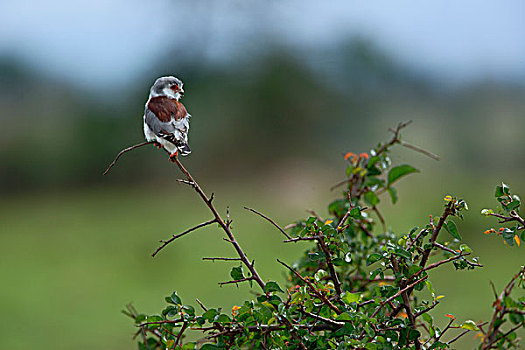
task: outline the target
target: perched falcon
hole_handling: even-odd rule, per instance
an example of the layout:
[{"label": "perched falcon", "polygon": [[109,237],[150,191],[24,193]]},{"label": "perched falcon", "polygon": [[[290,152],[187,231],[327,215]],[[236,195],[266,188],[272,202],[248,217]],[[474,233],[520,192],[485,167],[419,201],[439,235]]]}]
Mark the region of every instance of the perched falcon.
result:
[{"label": "perched falcon", "polygon": [[145,106],[144,119],[144,131],[147,141],[155,141],[157,146],[165,148],[170,154],[171,161],[177,156],[178,152],[185,157],[192,152],[188,144],[188,135],[190,114],[186,110],[185,106],[178,100],[184,95],[183,85],[182,81],[175,77],[171,76],[166,76],[157,79],[150,90],[150,94]]}]

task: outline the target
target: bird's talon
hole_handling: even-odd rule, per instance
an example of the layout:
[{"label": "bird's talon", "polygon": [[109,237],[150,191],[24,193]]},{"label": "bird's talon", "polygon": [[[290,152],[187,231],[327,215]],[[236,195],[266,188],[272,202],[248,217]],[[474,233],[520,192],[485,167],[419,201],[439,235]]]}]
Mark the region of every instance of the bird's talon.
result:
[{"label": "bird's talon", "polygon": [[174,163],[175,163],[175,161],[178,157],[178,151],[175,151],[174,153],[170,155],[169,160]]}]

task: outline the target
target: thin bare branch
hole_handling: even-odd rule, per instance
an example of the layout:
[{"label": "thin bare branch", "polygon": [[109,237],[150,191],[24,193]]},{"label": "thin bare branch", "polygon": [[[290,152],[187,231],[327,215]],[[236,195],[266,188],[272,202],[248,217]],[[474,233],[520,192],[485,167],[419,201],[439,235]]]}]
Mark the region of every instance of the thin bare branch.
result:
[{"label": "thin bare branch", "polygon": [[458,259],[462,258],[462,257],[470,255],[470,253],[465,253],[467,254],[462,254],[456,255],[447,259],[436,262],[428,265],[422,269],[417,272],[414,276],[418,276],[419,275],[424,271],[425,271],[436,268],[441,265]]},{"label": "thin bare branch", "polygon": [[382,225],[383,231],[386,231],[386,223],[382,215],[376,206],[375,206],[371,209],[375,212],[379,219]]},{"label": "thin bare branch", "polygon": [[215,260],[224,261],[243,261],[239,258],[235,258],[219,257],[205,257],[201,259],[204,260],[206,260],[214,262]]},{"label": "thin bare branch", "polygon": [[417,318],[421,316],[423,314],[431,310],[436,307],[439,303],[440,302],[435,300],[430,306],[414,314],[414,317]]},{"label": "thin bare branch", "polygon": [[352,180],[350,179],[346,179],[344,180],[343,180],[333,185],[328,189],[331,191],[332,191],[342,185],[343,185],[348,182]]},{"label": "thin bare branch", "polygon": [[410,250],[412,247],[423,234],[429,231],[426,229],[422,229],[416,236],[413,240],[412,239],[406,250]]},{"label": "thin bare branch", "polygon": [[187,180],[181,179],[177,179],[176,181],[180,183],[182,183],[188,185],[192,187],[194,187],[195,184],[194,183]]},{"label": "thin bare branch", "polygon": [[427,275],[406,286],[406,287],[402,289],[384,301],[378,306],[374,312],[371,317],[375,317],[377,314],[386,304],[390,302],[396,298],[404,292],[410,289],[417,284],[427,279],[429,275]]},{"label": "thin bare branch", "polygon": [[282,234],[286,236],[287,239],[291,239],[291,236],[288,235],[275,221],[261,213],[256,210],[252,209],[248,207],[245,207],[243,208],[254,213],[262,217],[268,221],[278,229]]},{"label": "thin bare branch", "polygon": [[208,310],[198,298],[197,297],[196,301],[205,312],[208,311]]},{"label": "thin bare branch", "polygon": [[283,241],[285,243],[293,242],[304,241],[308,241],[315,240],[319,239],[319,236],[315,235],[317,236],[299,237],[293,238]]},{"label": "thin bare branch", "polygon": [[178,238],[179,238],[195,230],[200,228],[211,224],[217,222],[217,219],[213,219],[205,222],[191,228],[177,235],[174,235],[169,239],[165,241],[163,240],[159,241],[162,243],[155,251],[152,255],[152,257],[155,257],[159,251]]},{"label": "thin bare branch", "polygon": [[254,280],[256,279],[252,276],[249,277],[244,278],[236,280],[235,280],[224,282],[220,282],[218,283],[220,286],[228,284],[237,284],[243,282]]},{"label": "thin bare branch", "polygon": [[453,343],[459,339],[466,334],[470,332],[470,330],[466,329],[468,330],[465,330],[449,341],[446,343],[449,345]]},{"label": "thin bare branch", "polygon": [[334,321],[334,320],[320,316],[316,314],[314,314],[303,309],[301,309],[301,312],[305,315],[313,318],[323,322],[331,325],[335,327],[341,327],[345,325],[345,322]]},{"label": "thin bare branch", "polygon": [[139,327],[143,327],[147,325],[158,324],[168,324],[179,323],[183,321],[183,319],[179,319],[175,320],[166,320],[151,322],[145,322],[138,325],[136,326]]},{"label": "thin bare branch", "polygon": [[120,157],[127,152],[128,152],[137,148],[150,144],[154,144],[156,142],[152,141],[148,141],[150,142],[144,142],[131,146],[120,151],[113,161],[108,167],[103,174],[104,175],[106,175],[117,162]]},{"label": "thin bare branch", "polygon": [[402,146],[406,147],[423,154],[437,161],[441,160],[440,159],[439,156],[433,153],[418,146],[416,146],[405,141],[401,140],[400,143]]},{"label": "thin bare branch", "polygon": [[189,323],[185,322],[182,327],[175,341],[173,348],[174,350],[177,347],[182,336],[182,335],[188,326],[188,324]]}]

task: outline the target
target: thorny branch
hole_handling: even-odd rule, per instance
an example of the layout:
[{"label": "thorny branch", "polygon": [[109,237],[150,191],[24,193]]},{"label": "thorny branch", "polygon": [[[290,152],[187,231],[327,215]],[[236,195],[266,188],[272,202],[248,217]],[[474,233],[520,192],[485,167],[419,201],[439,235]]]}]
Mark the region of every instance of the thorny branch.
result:
[{"label": "thorny branch", "polygon": [[[176,336],[168,331],[175,339],[174,349],[179,344],[184,331],[188,328],[212,333],[207,339],[225,336],[232,338],[239,333],[252,332],[263,332],[262,348],[267,348],[267,339],[269,332],[287,330],[296,341],[295,345],[303,349],[307,349],[297,331],[303,329],[309,332],[328,330],[336,330],[344,326],[346,321],[335,320],[318,315],[323,304],[339,315],[348,307],[341,303],[342,285],[333,263],[329,237],[325,237],[322,232],[312,232],[312,236],[293,238],[273,220],[256,210],[246,207],[244,208],[264,218],[280,231],[286,238],[285,242],[293,242],[315,240],[318,247],[324,254],[329,273],[322,280],[332,280],[338,298],[327,293],[311,282],[310,277],[304,277],[297,271],[277,258],[277,261],[289,270],[307,286],[310,296],[315,297],[318,308],[317,314],[305,310],[302,304],[296,312],[300,313],[290,319],[285,316],[290,303],[291,293],[289,292],[283,313],[276,312],[277,324],[267,325],[257,322],[257,326],[244,326],[235,322],[222,324],[215,321],[211,327],[191,327],[192,322],[183,319],[141,323],[138,334],[142,334],[145,343],[148,332],[159,338],[163,334],[147,325],[156,324],[178,324],[182,327]],[[415,237],[410,239],[406,250],[410,251],[415,246],[421,257],[419,263],[420,269],[409,277],[403,278],[399,264],[404,263],[401,257],[391,256],[392,270],[395,276],[385,276],[370,278],[364,276],[356,276],[340,274],[344,282],[361,281],[370,283],[378,281],[396,281],[398,291],[384,300],[379,297],[356,304],[357,309],[371,303],[377,305],[370,317],[374,319],[384,307],[391,307],[390,317],[395,317],[404,308],[411,328],[422,327],[429,331],[425,324],[416,324],[416,319],[440,304],[436,299],[424,309],[418,308],[412,293],[418,283],[425,281],[428,277],[425,272],[462,258],[469,266],[483,266],[465,259],[470,253],[455,251],[437,242],[438,236],[448,217],[455,214],[454,204],[450,201],[435,226],[432,221],[429,229],[423,229]],[[186,178],[178,181],[192,187],[202,199],[213,215],[213,219],[193,227],[165,241],[161,240],[162,245],[151,255],[154,256],[167,245],[177,239],[199,228],[215,223],[227,234],[223,239],[233,245],[239,257],[232,258],[222,257],[202,258],[211,261],[241,261],[250,271],[249,277],[218,283],[221,285],[255,281],[264,290],[266,285],[254,268],[254,262],[250,261],[236,240],[231,230],[231,222],[228,208],[226,212],[226,221],[221,217],[213,204],[213,193],[209,198],[192,176],[176,157],[170,160],[177,165]],[[525,273],[525,266],[509,283],[496,299],[494,315],[487,332],[482,331],[485,335],[481,350],[492,349],[493,344],[523,325],[523,322],[505,333],[499,330],[500,324],[496,320],[513,311],[503,305],[503,299],[510,294],[518,278]],[[347,192],[351,208],[347,210],[343,217],[338,216],[337,232],[343,232],[349,225],[342,227],[352,208],[352,197],[359,199],[368,189],[361,179],[352,177],[335,186],[350,182],[350,188]],[[397,143],[417,151],[437,160],[437,156],[425,150],[401,140],[399,132],[411,122],[398,124],[397,129],[389,129],[394,135],[390,141],[384,144],[376,151],[376,155],[386,152],[389,147]],[[449,258],[428,265],[434,246],[454,255]],[[144,142],[124,149],[120,152],[104,173],[107,174],[123,154],[134,149],[155,142]],[[525,227],[525,221],[514,212],[508,217],[498,214],[491,214],[500,218],[500,222],[516,221]],[[423,348],[433,339],[438,342],[447,330],[454,328],[451,320],[443,331],[428,339]],[[424,250],[420,247],[420,238],[430,232],[430,246]],[[406,343],[412,342],[416,350],[423,349],[418,336],[409,341],[406,333]],[[361,228],[367,235],[372,236],[371,230],[367,229],[361,221],[356,220],[356,226]],[[135,309],[128,308],[127,316],[137,319]],[[469,331],[465,330],[447,343],[453,343]],[[301,323],[305,316],[316,320],[312,322]],[[381,222],[385,226],[381,213],[373,206]],[[323,221],[317,213],[309,211],[312,215]],[[204,311],[208,310],[198,299],[197,301]],[[373,330],[386,330],[372,325]]]},{"label": "thorny branch", "polygon": [[500,214],[494,213],[490,213],[489,216],[493,216],[499,218],[499,223],[505,223],[515,221],[521,224],[522,226],[518,228],[520,230],[525,228],[525,219],[524,219],[513,210],[512,209],[509,216],[507,216]]},{"label": "thorny branch", "polygon": [[494,303],[495,310],[487,331],[482,345],[480,350],[487,350],[491,349],[493,345],[498,339],[499,329],[503,322],[497,322],[497,320],[502,320],[505,315],[510,312],[505,304],[504,299],[510,295],[518,279],[523,279],[525,275],[525,266],[522,266],[521,270],[515,275],[513,277],[505,287]]},{"label": "thorny branch", "polygon": [[429,276],[425,276],[421,278],[408,285],[387,299],[382,302],[376,309],[372,315],[371,317],[375,317],[384,306],[399,296],[404,292],[405,292],[413,287],[417,284],[421,282],[426,280]]},{"label": "thorny branch", "polygon": [[[209,221],[201,226],[196,227],[190,231],[192,231],[196,228],[198,228],[214,222],[217,222],[228,238],[227,241],[231,243],[239,256],[239,257],[250,272],[254,279],[263,291],[266,284],[264,282],[256,270],[252,262],[248,258],[245,253],[236,240],[230,228],[230,221],[224,221],[213,204],[212,202],[213,198],[213,194],[209,198],[192,176],[179,160],[178,157],[170,157],[170,161],[174,162],[187,179],[183,182],[191,186],[198,194],[212,213],[215,219]],[[127,148],[121,151],[110,165],[104,174],[106,174],[116,163],[123,154],[136,148],[149,144],[153,144],[156,142],[144,142]],[[153,255],[176,238],[172,238],[162,245]]]},{"label": "thorny branch", "polygon": [[[448,216],[452,213],[452,207],[453,203],[451,200],[446,206],[444,211],[438,222],[438,223],[434,228],[430,239],[430,243],[433,245],[435,243],[443,225]],[[420,264],[421,267],[424,267],[426,264],[430,255],[432,249],[430,248],[424,251]]]},{"label": "thorny branch", "polygon": [[331,253],[327,245],[323,236],[323,232],[319,231],[318,240],[318,244],[321,249],[324,253],[326,258],[326,263],[329,269],[330,274],[332,279],[337,296],[340,298],[342,293],[341,284],[333,263],[331,256]]},{"label": "thorny branch", "polygon": [[197,182],[194,179],[191,175],[177,158],[172,159],[177,165],[183,174],[186,176],[187,180],[193,184],[192,186],[199,195],[210,210],[214,216],[217,222],[223,230],[239,256],[239,257],[250,272],[254,280],[255,280],[262,290],[264,290],[265,284],[264,282],[256,270],[252,262],[248,258],[236,240],[228,224],[222,219],[217,210],[214,206],[212,202],[212,198],[208,198]]}]

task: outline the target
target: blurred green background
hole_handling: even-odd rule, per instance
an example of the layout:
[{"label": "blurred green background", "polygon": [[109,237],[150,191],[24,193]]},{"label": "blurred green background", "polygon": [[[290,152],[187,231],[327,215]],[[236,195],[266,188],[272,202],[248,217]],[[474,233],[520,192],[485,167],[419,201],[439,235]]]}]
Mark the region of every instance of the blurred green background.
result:
[{"label": "blurred green background", "polygon": [[[400,183],[398,204],[394,207],[385,199],[382,209],[390,227],[400,235],[427,222],[429,214],[439,215],[446,193],[465,198],[471,209],[459,229],[485,267],[472,273],[445,268],[433,273],[435,292],[447,295],[433,313],[438,323],[447,323],[444,314],[451,313],[460,319],[486,320],[491,312],[492,296],[489,280],[501,289],[524,261],[523,249],[505,247],[500,239],[483,235],[484,230],[497,224],[478,215],[482,208],[494,206],[493,189],[502,180],[516,193],[524,195],[525,65],[525,5],[520,1],[409,4],[405,1],[362,5],[341,0],[325,6],[312,1],[253,3],[226,1],[219,5],[210,1],[144,3],[98,0],[74,5],[60,0],[48,3],[4,1],[0,6],[0,133],[0,313],[0,349],[135,349],[132,322],[119,312],[128,302],[149,314],[161,310],[164,296],[176,290],[188,304],[198,297],[207,306],[230,308],[252,296],[247,288],[216,285],[229,279],[229,264],[202,262],[202,256],[234,255],[215,227],[207,227],[175,242],[154,259],[150,257],[159,241],[209,219],[209,213],[190,189],[175,182],[180,176],[163,152],[147,146],[126,155],[107,177],[101,174],[121,148],[142,141],[142,114],[149,87],[158,76],[172,74],[185,81],[184,103],[192,115],[190,137],[193,154],[183,161],[207,192],[215,192],[217,205],[223,212],[229,206],[236,236],[265,279],[285,280],[276,257],[292,263],[305,246],[284,246],[278,231],[241,207],[248,206],[261,211],[283,225],[306,216],[306,208],[325,216],[328,202],[340,194],[328,189],[344,177],[344,152],[365,152],[390,136],[387,129],[406,119],[415,121],[403,134],[404,139],[441,155],[439,163],[404,148],[394,151],[393,162],[413,164],[422,171]],[[471,348],[475,341],[471,335],[458,343],[458,348]]]}]

